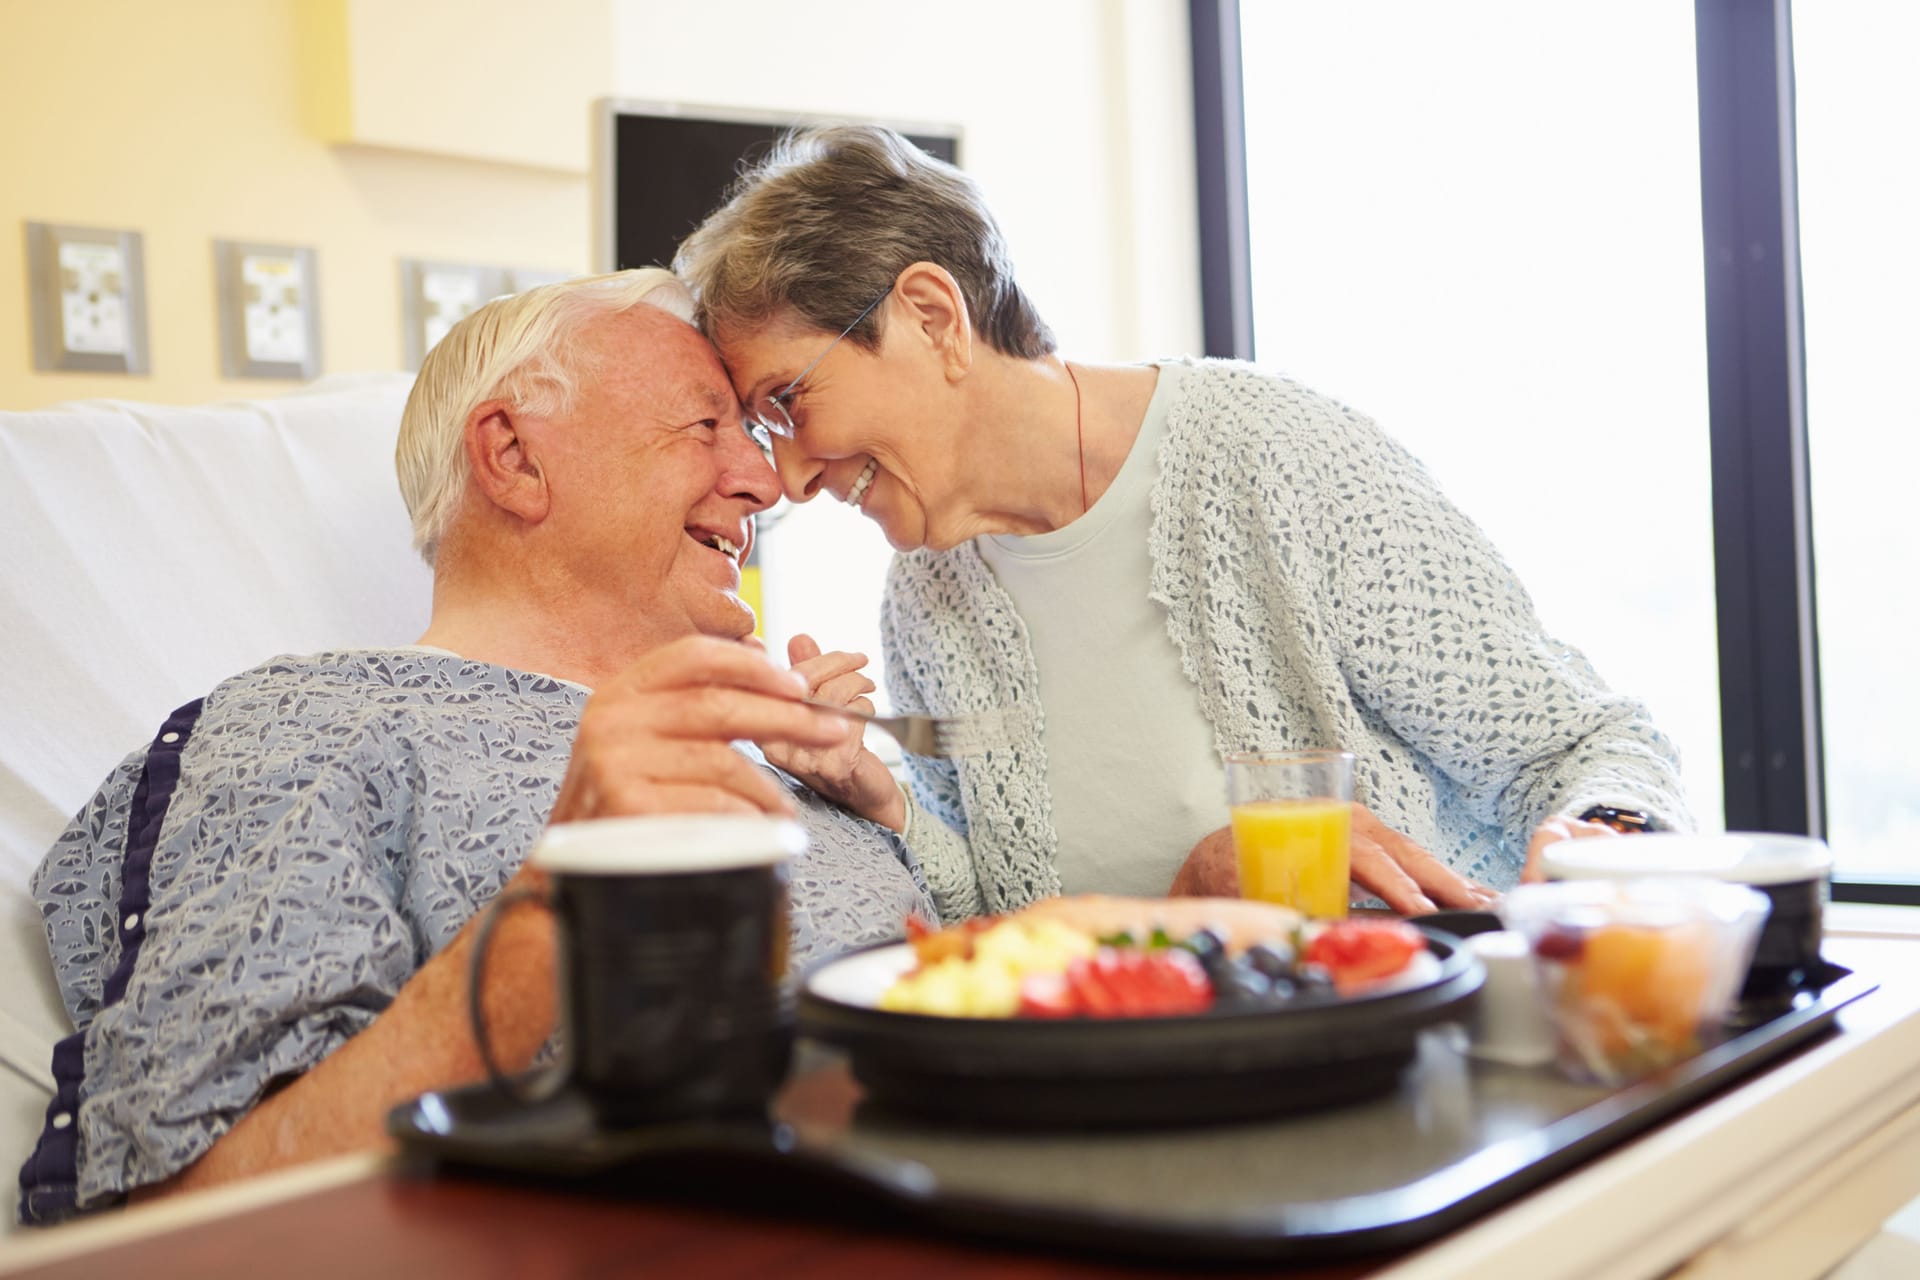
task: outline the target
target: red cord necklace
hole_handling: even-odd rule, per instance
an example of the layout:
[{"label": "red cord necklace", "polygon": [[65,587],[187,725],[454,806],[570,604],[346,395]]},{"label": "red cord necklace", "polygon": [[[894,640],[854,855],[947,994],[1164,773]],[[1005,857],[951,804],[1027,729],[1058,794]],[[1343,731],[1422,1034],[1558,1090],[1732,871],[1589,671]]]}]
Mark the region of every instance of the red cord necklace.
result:
[{"label": "red cord necklace", "polygon": [[1071,364],[1063,360],[1063,365],[1074,387],[1076,405],[1076,436],[1079,458],[1080,483],[1084,515],[1091,508],[1088,501],[1081,408],[1081,391]]}]

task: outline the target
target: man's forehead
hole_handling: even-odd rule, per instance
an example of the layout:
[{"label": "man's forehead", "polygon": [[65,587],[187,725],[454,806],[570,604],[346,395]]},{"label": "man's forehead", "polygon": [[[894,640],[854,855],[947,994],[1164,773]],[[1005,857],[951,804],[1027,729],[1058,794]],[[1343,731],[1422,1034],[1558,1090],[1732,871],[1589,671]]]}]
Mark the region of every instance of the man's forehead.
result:
[{"label": "man's forehead", "polygon": [[620,379],[634,392],[658,401],[660,409],[674,415],[694,410],[704,415],[729,413],[738,403],[714,348],[696,329],[673,316],[642,306],[634,313],[656,312],[652,315],[630,314],[622,317],[628,324],[610,327],[602,336],[602,350]]},{"label": "man's forehead", "polygon": [[671,384],[674,403],[721,415],[731,412],[738,405],[734,392],[716,368],[686,369],[677,370],[678,376]]}]

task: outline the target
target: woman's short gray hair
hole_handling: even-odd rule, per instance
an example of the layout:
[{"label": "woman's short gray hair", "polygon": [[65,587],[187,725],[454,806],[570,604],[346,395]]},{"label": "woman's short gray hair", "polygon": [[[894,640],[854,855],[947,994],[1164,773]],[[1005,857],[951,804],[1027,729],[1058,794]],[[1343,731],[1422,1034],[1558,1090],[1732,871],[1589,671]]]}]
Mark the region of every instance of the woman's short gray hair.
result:
[{"label": "woman's short gray hair", "polygon": [[[1014,279],[1010,251],[976,183],[956,168],[929,156],[897,133],[873,126],[844,126],[791,132],[732,186],[726,202],[681,244],[674,270],[694,288],[700,324],[711,334],[758,326],[789,310],[814,329],[838,332],[891,287],[900,272],[917,261],[933,262],[953,274],[966,299],[974,329],[989,346],[1008,355],[1035,359],[1056,349],[1052,333]],[[871,351],[878,343],[878,313],[857,325],[849,339]]]},{"label": "woman's short gray hair", "polygon": [[494,299],[459,321],[426,355],[403,412],[395,457],[400,488],[412,522],[414,547],[430,565],[463,496],[470,471],[463,442],[466,421],[481,403],[502,399],[521,412],[548,418],[571,412],[582,379],[592,375],[592,358],[576,338],[591,321],[646,303],[692,322],[693,304],[686,287],[670,270],[647,268],[573,279]]}]

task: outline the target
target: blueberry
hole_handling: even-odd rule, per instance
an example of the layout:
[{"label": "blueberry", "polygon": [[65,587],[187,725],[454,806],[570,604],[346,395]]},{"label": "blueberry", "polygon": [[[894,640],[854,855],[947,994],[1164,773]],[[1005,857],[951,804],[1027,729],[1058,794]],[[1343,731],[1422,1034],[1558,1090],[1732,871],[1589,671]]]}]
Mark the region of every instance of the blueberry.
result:
[{"label": "blueberry", "polygon": [[1248,948],[1244,956],[1245,962],[1256,971],[1270,979],[1277,980],[1292,977],[1295,957],[1292,947],[1283,942],[1274,944],[1257,944]]},{"label": "blueberry", "polygon": [[1272,983],[1263,975],[1238,965],[1228,965],[1219,976],[1212,978],[1216,999],[1230,1006],[1255,1006],[1265,1003],[1272,993]]},{"label": "blueberry", "polygon": [[1223,975],[1233,964],[1225,949],[1224,941],[1219,934],[1209,929],[1200,929],[1180,944],[1192,953],[1210,980],[1218,987]]},{"label": "blueberry", "polygon": [[1298,966],[1295,972],[1294,979],[1302,995],[1312,995],[1331,991],[1334,985],[1330,974],[1323,965],[1306,963]]},{"label": "blueberry", "polygon": [[1225,946],[1224,940],[1218,932],[1209,928],[1201,928],[1189,936],[1182,945],[1199,959],[1205,961],[1209,955],[1224,954]]}]

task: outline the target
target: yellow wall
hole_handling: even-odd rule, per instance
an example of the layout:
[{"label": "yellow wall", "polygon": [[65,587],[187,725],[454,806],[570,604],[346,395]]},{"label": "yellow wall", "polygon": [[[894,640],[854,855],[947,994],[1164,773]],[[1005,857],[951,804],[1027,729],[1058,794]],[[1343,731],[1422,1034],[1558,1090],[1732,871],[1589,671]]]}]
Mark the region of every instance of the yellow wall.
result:
[{"label": "yellow wall", "polygon": [[[211,240],[225,238],[303,245],[317,249],[325,372],[394,369],[402,360],[398,258],[406,256],[574,271],[589,267],[588,182],[583,175],[362,146],[328,146],[308,129],[302,114],[298,0],[0,0],[0,83],[12,108],[0,114],[0,409],[32,408],[66,399],[106,396],[175,403],[276,394],[291,384],[220,377]],[[152,374],[143,377],[32,371],[23,220],[135,229],[144,232]],[[497,4],[485,29],[449,32],[454,41],[523,48],[539,69],[543,7],[524,5],[524,30],[512,30]],[[460,77],[460,58],[450,57],[421,75]]]},{"label": "yellow wall", "polygon": [[321,27],[336,21],[344,38],[325,52],[338,60],[350,93],[350,131],[343,139],[582,173],[589,169],[588,102],[612,88],[615,60],[611,0],[302,0]]}]

